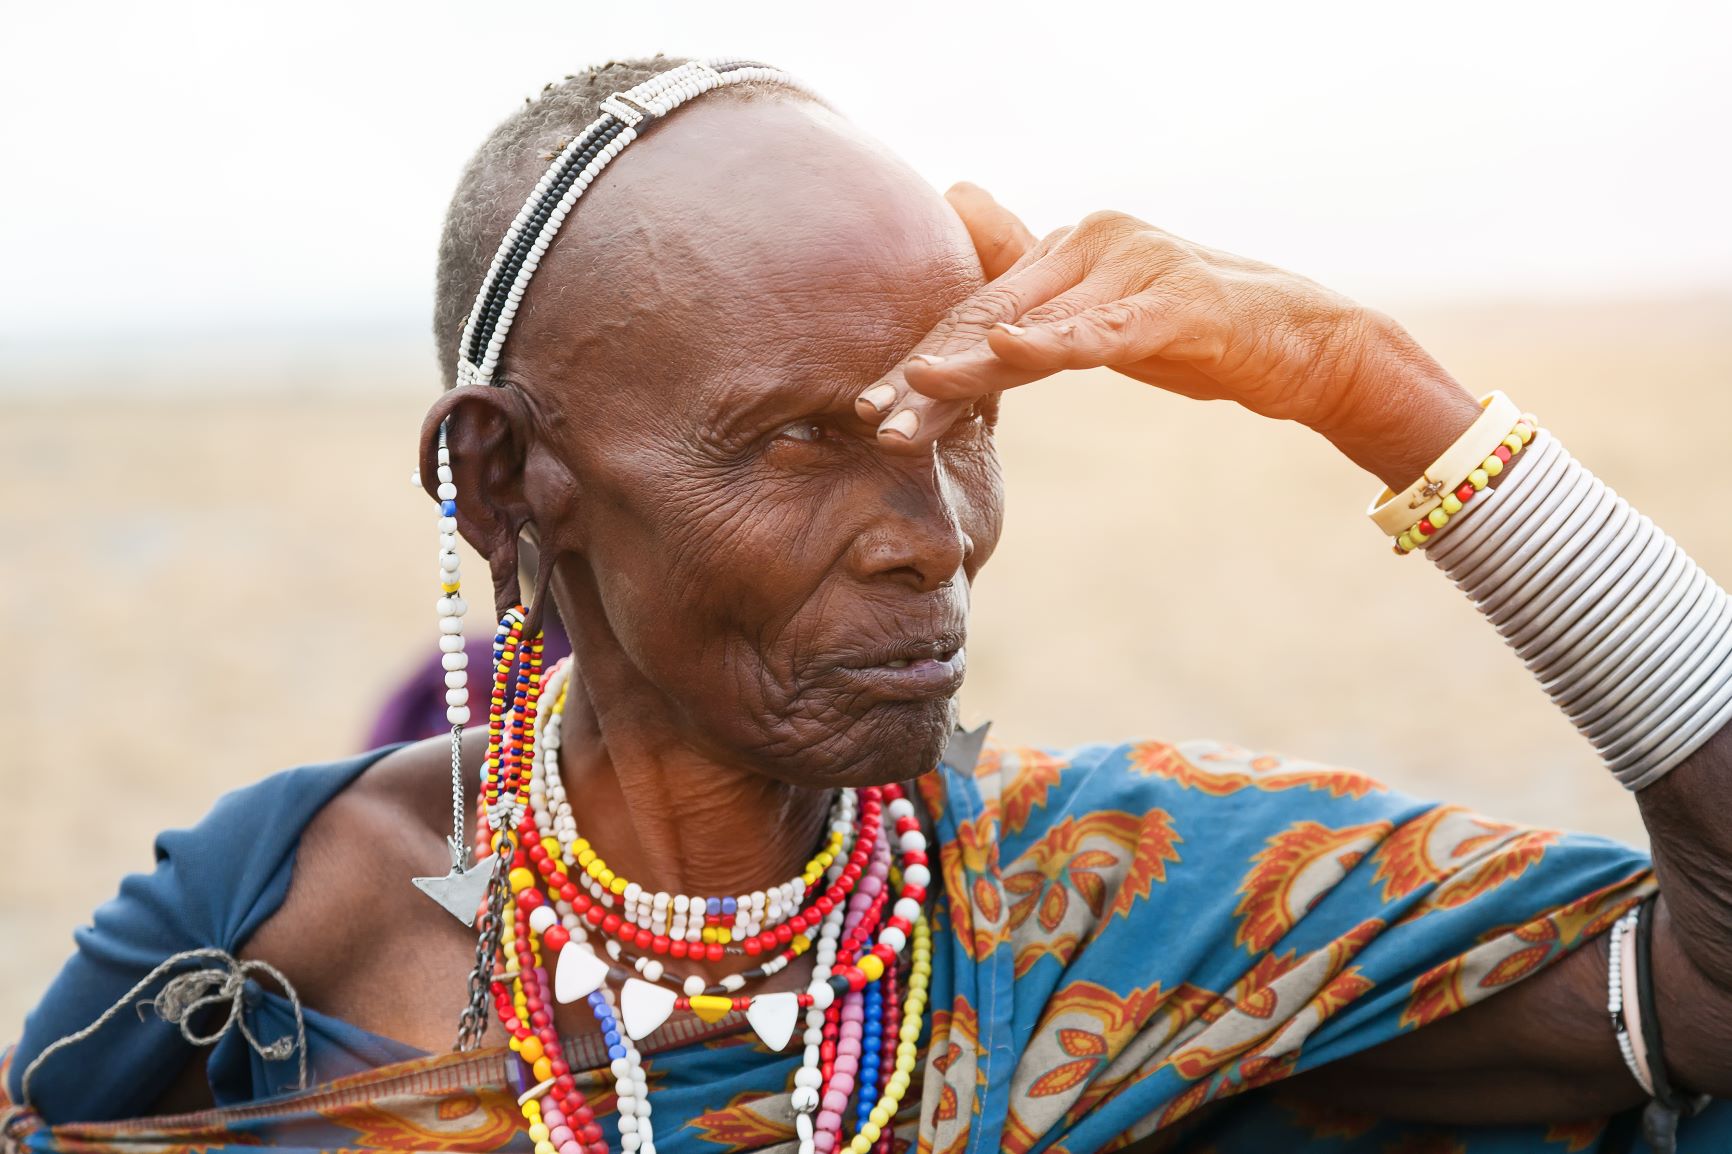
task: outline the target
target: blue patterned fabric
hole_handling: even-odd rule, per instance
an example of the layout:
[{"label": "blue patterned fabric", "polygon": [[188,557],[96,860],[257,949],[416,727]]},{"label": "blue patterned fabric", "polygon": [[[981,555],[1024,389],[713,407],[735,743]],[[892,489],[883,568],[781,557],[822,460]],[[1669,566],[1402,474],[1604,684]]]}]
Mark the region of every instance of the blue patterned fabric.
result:
[{"label": "blue patterned fabric", "polygon": [[[1324,1154],[1601,1154],[1605,1122],[1487,1128],[1417,1125],[1349,1113],[1282,1093],[1282,1079],[1427,1025],[1543,969],[1596,936],[1655,885],[1645,854],[1602,839],[1514,825],[1393,793],[1361,773],[1209,743],[1138,742],[1059,752],[991,746],[971,769],[947,765],[920,780],[918,793],[937,824],[934,979],[921,1082],[895,1123],[898,1147],[947,1154],[1109,1150],[1158,1132],[1169,1149],[1211,1154],[1301,1150]],[[259,1104],[173,1124],[35,1130],[32,1148],[148,1141],[152,1146],[527,1149],[502,1056],[430,1058],[337,1020],[309,1014],[311,1058],[320,1077],[353,1076],[310,1094],[273,1098],[290,1063],[262,1063],[234,1046],[211,1057],[212,1079],[227,1100]],[[163,836],[157,874],[123,885],[30,1023],[6,1084],[14,1095],[20,1066],[51,1037],[84,1024],[167,953],[201,943],[233,947],[281,902],[300,829],[370,758],[283,775],[229,796],[197,830]],[[697,1040],[661,1037],[647,1060],[662,1154],[793,1149],[787,1088],[798,1054],[769,1052],[735,1021]],[[122,1113],[139,1110],[186,1056],[178,1037],[127,1022],[104,1045],[100,1080],[81,1063],[49,1073],[37,1095],[52,1120],[88,1115],[124,1086]],[[1732,1107],[1720,1102],[1681,1131],[1684,1154],[1732,1150]],[[575,1042],[567,1050],[611,1134],[610,1100],[600,1059]],[[259,990],[256,1028],[267,1038],[282,1032],[287,1004]]]}]

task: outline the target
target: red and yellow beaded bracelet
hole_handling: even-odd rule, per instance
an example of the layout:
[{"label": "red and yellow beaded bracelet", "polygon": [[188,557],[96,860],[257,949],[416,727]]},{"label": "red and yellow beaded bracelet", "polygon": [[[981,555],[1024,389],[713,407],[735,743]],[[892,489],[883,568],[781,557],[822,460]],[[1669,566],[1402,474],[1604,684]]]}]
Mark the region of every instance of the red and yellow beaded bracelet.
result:
[{"label": "red and yellow beaded bracelet", "polygon": [[1525,412],[1494,451],[1481,461],[1455,490],[1443,496],[1441,504],[1396,537],[1394,543],[1394,553],[1404,556],[1425,545],[1457,515],[1476,493],[1484,489],[1525,446],[1531,442],[1537,428],[1537,417]]}]

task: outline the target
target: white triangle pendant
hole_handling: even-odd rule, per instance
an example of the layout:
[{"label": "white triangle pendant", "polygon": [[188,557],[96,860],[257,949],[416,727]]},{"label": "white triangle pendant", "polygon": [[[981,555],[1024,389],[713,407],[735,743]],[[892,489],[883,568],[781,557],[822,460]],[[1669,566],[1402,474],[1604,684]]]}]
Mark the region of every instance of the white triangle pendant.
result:
[{"label": "white triangle pendant", "polygon": [[677,995],[673,991],[640,979],[627,979],[621,991],[621,1014],[627,1036],[633,1040],[641,1040],[661,1026],[673,1012]]},{"label": "white triangle pendant", "polygon": [[798,994],[791,992],[784,992],[756,996],[745,1011],[748,1021],[762,1041],[773,1050],[779,1051],[787,1047],[799,1015]]},{"label": "white triangle pendant", "polygon": [[588,944],[573,941],[566,944],[560,951],[555,972],[555,997],[559,1003],[571,1003],[587,997],[601,987],[609,972],[608,964],[596,955]]}]

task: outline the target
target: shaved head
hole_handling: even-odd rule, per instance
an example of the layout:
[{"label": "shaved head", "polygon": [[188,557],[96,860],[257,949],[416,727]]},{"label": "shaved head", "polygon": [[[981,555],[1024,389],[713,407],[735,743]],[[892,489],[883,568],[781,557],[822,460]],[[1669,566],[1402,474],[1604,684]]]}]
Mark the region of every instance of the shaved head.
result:
[{"label": "shaved head", "polygon": [[[455,384],[458,343],[469,312],[500,241],[532,189],[558,153],[600,115],[602,101],[687,62],[687,57],[658,56],[608,62],[549,84],[493,130],[467,163],[448,208],[438,250],[433,326],[443,383],[448,388]],[[812,101],[812,96],[770,83],[737,84],[705,96],[705,101],[780,98]]]}]

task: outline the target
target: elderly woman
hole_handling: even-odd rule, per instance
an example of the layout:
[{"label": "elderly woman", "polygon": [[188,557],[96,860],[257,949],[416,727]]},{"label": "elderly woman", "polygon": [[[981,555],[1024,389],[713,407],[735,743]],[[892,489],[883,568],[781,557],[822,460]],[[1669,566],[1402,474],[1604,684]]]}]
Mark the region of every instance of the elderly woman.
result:
[{"label": "elderly woman", "polygon": [[[9,1058],[10,1134],[36,1150],[127,1143],[553,1151],[923,1150],[1614,1150],[1641,1138],[1657,1149],[1726,1149],[1732,1124],[1704,1095],[1732,1094],[1732,782],[1726,597],[1674,545],[1498,394],[1477,403],[1393,323],[1301,278],[1186,242],[1120,213],[1099,213],[1039,241],[977,188],[936,196],[915,174],[783,74],[744,62],[654,59],[593,69],[550,89],[494,132],[462,176],[441,247],[436,328],[448,386],[421,431],[421,480],[441,504],[440,614],[453,736],[281,774],[230,795],[195,829],[162,835],[156,868],[99,911]],[[1395,796],[1367,776],[1209,743],[1096,745],[1066,752],[995,747],[955,727],[972,580],[995,550],[1004,511],[992,428],[1004,390],[1091,365],[1309,426],[1390,487],[1373,511],[1399,553],[1423,549],[1474,598],[1631,789],[1653,836],[1653,855]],[[498,619],[492,670],[465,668],[457,532],[488,561]],[[538,623],[555,604],[574,658],[543,669]],[[488,719],[468,709],[487,673]]]}]

